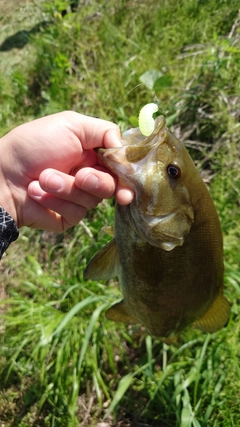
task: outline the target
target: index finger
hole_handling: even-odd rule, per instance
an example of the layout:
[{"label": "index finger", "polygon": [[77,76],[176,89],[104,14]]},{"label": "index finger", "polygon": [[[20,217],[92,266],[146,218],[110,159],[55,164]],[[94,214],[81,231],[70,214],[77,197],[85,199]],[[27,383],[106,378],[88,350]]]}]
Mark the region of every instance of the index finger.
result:
[{"label": "index finger", "polygon": [[121,141],[121,135],[119,127],[115,124],[109,121],[104,120],[87,116],[77,113],[73,114],[71,111],[71,122],[73,126],[71,129],[81,142],[83,149],[91,149],[99,147],[109,148],[120,147],[122,146]]}]

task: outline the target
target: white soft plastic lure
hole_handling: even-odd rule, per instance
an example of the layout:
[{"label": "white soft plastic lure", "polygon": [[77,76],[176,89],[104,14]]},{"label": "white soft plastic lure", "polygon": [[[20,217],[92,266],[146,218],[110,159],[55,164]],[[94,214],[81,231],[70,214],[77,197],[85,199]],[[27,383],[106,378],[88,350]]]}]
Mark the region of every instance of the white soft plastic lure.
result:
[{"label": "white soft plastic lure", "polygon": [[139,128],[141,132],[144,136],[149,136],[153,132],[155,125],[155,121],[153,117],[153,114],[158,111],[158,106],[154,103],[148,103],[150,104],[146,104],[140,111],[139,116],[138,122],[139,120]]}]

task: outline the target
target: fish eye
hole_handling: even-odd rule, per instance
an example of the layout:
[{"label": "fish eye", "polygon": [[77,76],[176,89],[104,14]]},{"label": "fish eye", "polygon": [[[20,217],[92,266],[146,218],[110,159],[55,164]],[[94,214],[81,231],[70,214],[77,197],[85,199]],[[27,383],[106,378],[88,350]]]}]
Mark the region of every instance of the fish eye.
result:
[{"label": "fish eye", "polygon": [[167,171],[168,175],[172,177],[174,179],[176,179],[180,177],[181,175],[181,170],[178,165],[173,164],[169,164],[167,167]]}]

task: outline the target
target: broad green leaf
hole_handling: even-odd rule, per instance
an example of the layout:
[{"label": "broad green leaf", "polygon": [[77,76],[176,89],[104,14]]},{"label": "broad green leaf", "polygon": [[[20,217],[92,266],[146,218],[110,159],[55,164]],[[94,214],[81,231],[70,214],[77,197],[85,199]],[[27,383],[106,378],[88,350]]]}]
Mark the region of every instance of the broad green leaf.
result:
[{"label": "broad green leaf", "polygon": [[172,84],[172,78],[171,76],[163,75],[157,79],[154,83],[154,84],[153,88],[155,92],[158,92],[171,86]]},{"label": "broad green leaf", "polygon": [[139,79],[141,83],[145,85],[148,89],[153,90],[154,86],[156,81],[163,76],[163,73],[161,71],[153,70],[149,70],[142,74]]}]

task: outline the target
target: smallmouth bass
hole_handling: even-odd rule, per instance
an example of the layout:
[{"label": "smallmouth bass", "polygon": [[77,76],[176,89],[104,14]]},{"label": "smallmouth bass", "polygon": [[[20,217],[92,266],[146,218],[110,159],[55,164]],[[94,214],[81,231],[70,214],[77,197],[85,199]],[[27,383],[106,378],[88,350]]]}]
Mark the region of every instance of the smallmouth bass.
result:
[{"label": "smallmouth bass", "polygon": [[118,277],[124,299],[110,308],[106,313],[107,318],[131,324],[142,323],[151,335],[165,338],[176,335],[190,325],[203,331],[212,333],[223,327],[228,321],[230,308],[227,300],[223,294],[223,244],[220,223],[213,201],[187,150],[181,141],[174,137],[167,128],[164,117],[160,115],[155,121],[155,128],[149,137],[143,136],[138,127],[123,133],[122,148],[97,149],[97,153],[103,164],[117,176],[122,184],[134,190],[135,198],[128,206],[116,204],[113,240],[98,252],[86,267],[85,279],[97,280]]}]

